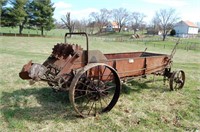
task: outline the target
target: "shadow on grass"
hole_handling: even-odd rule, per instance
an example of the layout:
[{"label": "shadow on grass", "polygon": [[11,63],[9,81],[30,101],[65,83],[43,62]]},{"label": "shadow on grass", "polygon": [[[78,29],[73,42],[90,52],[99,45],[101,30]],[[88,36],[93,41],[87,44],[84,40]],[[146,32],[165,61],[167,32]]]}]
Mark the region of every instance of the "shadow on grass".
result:
[{"label": "shadow on grass", "polygon": [[[77,119],[76,113],[75,113],[73,108],[70,103],[68,95],[68,92],[57,92],[59,93],[53,92],[52,88],[48,88],[44,87],[45,88],[36,88],[22,89],[16,90],[12,92],[2,92],[1,101],[1,111],[6,121],[10,121],[14,119],[17,120],[28,120],[32,121],[39,122],[46,120],[58,121],[61,120],[73,120]],[[122,93],[123,94],[129,94],[132,92],[142,92],[143,89],[148,89],[155,90],[159,92],[163,92],[170,91],[169,89],[165,88],[160,88],[162,87],[157,88],[156,89],[154,85],[148,85],[148,80],[144,82],[145,81],[132,80],[132,81],[128,83],[132,86],[130,86],[123,84]]]},{"label": "shadow on grass", "polygon": [[2,92],[1,105],[1,112],[2,112],[5,119],[9,122],[9,120],[15,119],[20,120],[29,120],[33,121],[40,122],[44,120],[51,120],[55,121],[60,120],[72,120],[77,118],[73,109],[69,101],[68,94],[67,92],[61,92],[57,93],[55,92],[50,88],[32,88],[30,89],[23,89],[14,91],[10,93],[8,92]]},{"label": "shadow on grass", "polygon": [[[144,89],[149,89],[163,93],[161,92],[170,92],[170,89],[168,88],[164,88],[167,86],[163,84],[162,86],[161,82],[163,82],[162,78],[161,80],[155,80],[155,81],[160,83],[162,87],[156,87],[156,83],[155,85],[153,80],[148,80],[148,79],[144,81],[138,80],[131,80],[128,84],[130,85],[124,84],[122,84],[122,93],[126,94],[130,94],[132,92],[139,92],[139,93]],[[150,83],[153,85],[148,85]]]}]

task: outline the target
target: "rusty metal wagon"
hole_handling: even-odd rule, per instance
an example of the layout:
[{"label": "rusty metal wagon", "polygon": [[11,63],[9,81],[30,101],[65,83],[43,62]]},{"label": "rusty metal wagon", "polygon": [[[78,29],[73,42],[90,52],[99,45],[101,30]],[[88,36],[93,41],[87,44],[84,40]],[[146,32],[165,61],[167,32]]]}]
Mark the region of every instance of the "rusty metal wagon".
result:
[{"label": "rusty metal wagon", "polygon": [[[85,117],[102,113],[110,111],[114,107],[117,102],[120,95],[121,86],[122,82],[127,80],[131,78],[142,77],[151,74],[160,75],[169,80],[169,85],[171,90],[175,90],[180,89],[184,86],[185,80],[185,74],[183,70],[175,71],[172,72],[171,69],[172,59],[177,47],[178,43],[175,46],[170,55],[146,52],[138,52],[116,53],[104,54],[98,50],[89,50],[88,37],[87,33],[65,33],[65,43],[61,43],[54,45],[52,53],[46,60],[43,64],[32,63],[32,60],[23,66],[22,70],[18,75],[23,79],[28,79],[36,81],[46,81],[54,90],[59,91],[68,91],[70,101],[75,110],[80,116]],[[87,49],[85,50],[76,44],[70,44],[66,42],[68,35],[84,35],[86,38],[86,45]]]}]

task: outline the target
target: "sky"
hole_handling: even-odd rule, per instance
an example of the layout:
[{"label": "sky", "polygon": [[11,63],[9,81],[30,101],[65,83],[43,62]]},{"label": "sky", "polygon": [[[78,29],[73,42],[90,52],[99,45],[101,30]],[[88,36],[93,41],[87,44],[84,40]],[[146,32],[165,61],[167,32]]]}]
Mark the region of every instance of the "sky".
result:
[{"label": "sky", "polygon": [[148,23],[150,22],[154,15],[156,11],[158,11],[161,9],[167,9],[172,8],[176,9],[176,13],[180,16],[181,20],[188,20],[195,23],[200,21],[200,0],[52,0],[52,3],[54,3],[55,10],[54,13],[54,18],[58,21],[60,21],[61,17],[63,17],[67,12],[71,12],[71,17],[74,19],[79,19],[77,20],[85,19],[89,18],[89,14],[92,12],[97,12],[101,9],[105,8],[109,10],[121,8],[121,7],[126,9],[130,12],[137,12],[144,13],[147,17],[143,20]]}]

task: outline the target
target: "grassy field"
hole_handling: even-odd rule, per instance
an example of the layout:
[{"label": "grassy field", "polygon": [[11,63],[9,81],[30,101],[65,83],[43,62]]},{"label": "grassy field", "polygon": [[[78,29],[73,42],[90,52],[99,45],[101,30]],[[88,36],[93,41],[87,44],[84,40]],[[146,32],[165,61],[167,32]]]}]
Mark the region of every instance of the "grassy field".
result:
[{"label": "grassy field", "polygon": [[[33,85],[29,85],[28,81],[21,80],[18,75],[23,65],[30,60],[34,62],[41,63],[48,57],[51,52],[53,45],[59,42],[63,42],[63,38],[49,38],[35,37],[31,38],[27,37],[0,37],[0,110],[0,131],[84,131],[166,131],[195,131],[200,130],[200,58],[200,50],[189,50],[179,47],[174,57],[173,70],[182,69],[186,72],[186,82],[184,88],[179,91],[170,91],[168,85],[163,85],[162,77],[155,77],[156,82],[152,82],[154,76],[150,76],[146,79],[137,79],[132,81],[124,86],[119,101],[112,111],[96,117],[91,117],[84,119],[76,117],[73,109],[69,101],[67,93],[55,93],[48,86],[46,83],[40,82]],[[140,43],[132,42],[110,42],[96,38],[92,38],[90,41],[90,49],[98,49],[105,53],[114,52],[142,51],[147,47],[148,51],[169,54],[171,51],[175,42],[168,41],[164,42]],[[72,38],[71,42],[80,44],[85,48],[85,42],[82,38],[78,37],[76,38]],[[164,48],[164,43],[167,45]]]},{"label": "grassy field", "polygon": [[[64,34],[69,30],[65,29],[53,29],[49,31],[44,31],[44,35],[47,36],[61,37],[65,35]],[[19,28],[15,27],[16,28],[4,27],[0,27],[0,33],[4,33],[17,34],[19,33]],[[41,31],[37,29],[33,30],[35,29],[30,29],[24,28],[22,34],[32,35],[30,34],[37,35],[41,35]]]}]

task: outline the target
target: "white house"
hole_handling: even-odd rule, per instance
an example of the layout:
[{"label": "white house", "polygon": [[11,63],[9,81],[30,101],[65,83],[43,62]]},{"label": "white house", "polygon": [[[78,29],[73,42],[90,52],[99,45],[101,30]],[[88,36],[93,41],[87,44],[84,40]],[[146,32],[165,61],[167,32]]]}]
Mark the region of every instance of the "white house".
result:
[{"label": "white house", "polygon": [[176,32],[176,36],[183,37],[189,37],[194,36],[198,34],[198,26],[193,23],[189,21],[182,21],[178,22],[175,26],[174,29]]},{"label": "white house", "polygon": [[114,31],[118,31],[119,29],[119,27],[117,23],[115,22],[109,22],[107,26],[103,27],[104,31],[110,32]]}]

